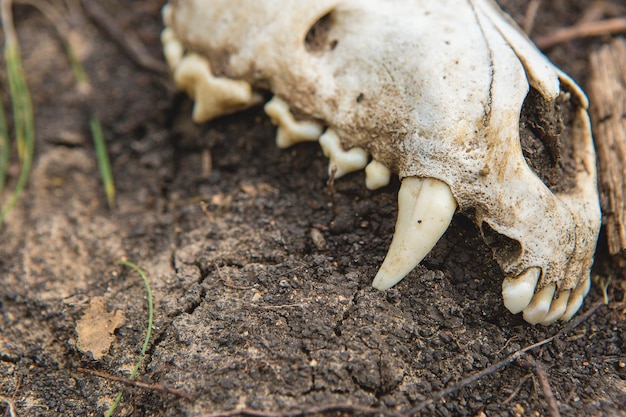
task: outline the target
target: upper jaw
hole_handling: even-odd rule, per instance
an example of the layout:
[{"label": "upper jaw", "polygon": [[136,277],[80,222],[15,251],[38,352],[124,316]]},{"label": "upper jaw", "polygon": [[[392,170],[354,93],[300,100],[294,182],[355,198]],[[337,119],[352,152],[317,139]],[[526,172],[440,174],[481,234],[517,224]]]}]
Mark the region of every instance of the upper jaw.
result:
[{"label": "upper jaw", "polygon": [[[164,19],[170,31],[164,38],[167,58],[180,86],[205,107],[193,115],[198,122],[259,103],[256,87],[269,87],[277,96],[265,109],[278,126],[278,145],[284,147],[307,140],[318,140],[331,161],[328,170],[340,176],[365,167],[369,189],[386,185],[392,171],[400,175],[399,216],[390,250],[373,284],[383,290],[397,283],[425,257],[446,229],[456,211],[470,212],[494,250],[494,255],[505,274],[502,291],[505,306],[513,313],[522,312],[527,322],[548,324],[560,318],[568,319],[576,312],[589,288],[589,275],[600,223],[594,152],[586,110],[587,100],[578,86],[546,59],[490,0],[428,2],[429,14],[419,13],[392,0],[385,2],[386,10],[375,13],[380,3],[365,0],[316,2],[313,8],[301,2],[270,0],[250,3],[250,7],[261,7],[253,19],[246,17],[244,26],[236,24],[242,16],[227,0],[213,0],[209,8],[203,0],[177,0],[164,9]],[[519,143],[520,112],[530,87],[548,103],[567,93],[578,106],[573,117],[571,158],[576,167],[575,187],[563,192],[552,192],[527,165]],[[330,25],[315,48],[306,45],[312,23],[329,12]],[[188,72],[190,55],[203,62]],[[427,30],[430,42],[418,42]],[[307,117],[296,120],[292,110]],[[187,48],[200,53],[184,55]]]}]

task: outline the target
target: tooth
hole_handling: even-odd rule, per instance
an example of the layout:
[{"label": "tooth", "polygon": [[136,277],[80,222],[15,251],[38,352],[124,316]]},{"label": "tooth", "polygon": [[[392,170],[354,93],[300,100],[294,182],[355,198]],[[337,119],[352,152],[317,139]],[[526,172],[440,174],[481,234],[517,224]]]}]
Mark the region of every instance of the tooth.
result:
[{"label": "tooth", "polygon": [[457,204],[448,185],[441,181],[431,178],[407,177],[402,180],[398,196],[398,217],[393,238],[386,257],[372,284],[376,289],[385,290],[396,284],[410,272],[432,249],[449,226],[456,209]]},{"label": "tooth", "polygon": [[505,278],[502,284],[502,294],[504,306],[513,314],[517,314],[527,307],[533,297],[536,286],[541,273],[541,268],[533,267],[528,269],[518,276]]},{"label": "tooth", "polygon": [[324,155],[330,159],[329,168],[329,176],[332,171],[333,167],[336,167],[335,178],[339,178],[351,172],[365,168],[368,161],[368,155],[366,151],[360,148],[356,147],[346,151],[342,147],[339,137],[330,127],[319,139]]},{"label": "tooth", "polygon": [[523,316],[526,321],[532,324],[536,324],[542,321],[547,315],[551,305],[556,287],[555,284],[550,284],[538,291],[533,297],[530,303],[523,311]]},{"label": "tooth", "polygon": [[212,76],[209,61],[196,54],[187,54],[179,63],[174,73],[174,79],[178,87],[186,91],[195,101],[192,117],[194,121],[199,123],[252,106],[260,101],[263,97],[253,92],[251,85],[247,82]]},{"label": "tooth", "polygon": [[183,56],[184,50],[182,43],[176,38],[174,32],[170,28],[165,28],[161,33],[161,41],[163,46],[163,50],[166,61],[171,71],[175,71],[176,68],[179,64]]},{"label": "tooth", "polygon": [[296,121],[290,111],[287,103],[275,95],[264,107],[266,113],[278,127],[276,139],[276,143],[279,148],[286,148],[298,143],[306,141],[317,141],[323,132],[323,127],[319,123],[312,121]]},{"label": "tooth", "polygon": [[384,165],[380,161],[373,160],[365,167],[366,183],[366,187],[370,190],[374,190],[385,186],[389,184],[390,179],[391,175],[391,171]]},{"label": "tooth", "polygon": [[566,310],[571,291],[569,290],[558,293],[558,298],[553,301],[549,311],[545,318],[539,323],[543,325],[548,325],[553,323],[557,320],[562,317]]},{"label": "tooth", "polygon": [[567,308],[561,319],[564,321],[570,320],[573,316],[579,309],[583,302],[584,297],[586,296],[589,291],[591,283],[590,278],[587,278],[584,282],[574,289],[571,294],[567,304]]},{"label": "tooth", "polygon": [[161,10],[162,16],[163,21],[166,27],[167,27],[171,26],[172,20],[172,14],[173,12],[172,7],[170,4],[166,3],[162,8]]}]

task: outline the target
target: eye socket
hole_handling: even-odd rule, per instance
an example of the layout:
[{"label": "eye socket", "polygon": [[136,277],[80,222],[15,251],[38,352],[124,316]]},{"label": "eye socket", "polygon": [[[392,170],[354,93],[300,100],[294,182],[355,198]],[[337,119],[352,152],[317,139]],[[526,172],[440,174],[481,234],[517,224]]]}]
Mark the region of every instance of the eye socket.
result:
[{"label": "eye socket", "polygon": [[338,40],[334,39],[329,35],[334,24],[334,17],[332,11],[325,14],[314,23],[306,34],[304,42],[306,50],[310,53],[318,54],[332,50],[337,46]]},{"label": "eye socket", "polygon": [[552,192],[565,192],[575,187],[576,169],[577,164],[573,155],[573,147],[574,132],[572,126],[579,103],[574,102],[573,95],[564,90],[554,101],[546,101],[539,92],[531,88],[524,102],[520,117],[520,140],[523,153],[527,164],[530,168]]}]

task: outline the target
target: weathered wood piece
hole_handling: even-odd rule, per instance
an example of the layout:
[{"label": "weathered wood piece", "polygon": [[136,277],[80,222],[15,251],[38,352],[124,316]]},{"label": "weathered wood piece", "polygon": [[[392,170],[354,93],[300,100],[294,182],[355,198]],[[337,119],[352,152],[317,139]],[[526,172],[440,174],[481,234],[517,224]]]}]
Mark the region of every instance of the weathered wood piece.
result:
[{"label": "weathered wood piece", "polygon": [[590,67],[591,73],[588,89],[591,105],[590,111],[597,150],[599,183],[603,213],[603,223],[605,224],[609,250],[611,255],[626,254],[626,65],[626,39],[619,38],[590,55]]}]

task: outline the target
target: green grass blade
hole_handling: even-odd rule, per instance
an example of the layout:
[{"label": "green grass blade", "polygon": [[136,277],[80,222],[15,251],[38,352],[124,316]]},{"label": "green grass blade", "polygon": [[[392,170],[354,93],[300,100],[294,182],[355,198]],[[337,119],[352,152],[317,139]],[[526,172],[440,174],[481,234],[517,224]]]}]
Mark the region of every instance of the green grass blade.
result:
[{"label": "green grass blade", "polygon": [[4,106],[2,102],[0,102],[0,196],[2,193],[3,187],[5,182],[8,166],[10,151],[10,143],[8,129],[5,116],[4,110]]},{"label": "green grass blade", "polygon": [[90,127],[96,152],[97,160],[104,189],[109,207],[112,210],[115,206],[115,189],[114,180],[102,129],[100,122],[96,117],[92,116],[90,119]]},{"label": "green grass blade", "polygon": [[[118,261],[116,264],[130,267],[138,273],[142,279],[144,283],[148,300],[148,325],[146,334],[139,358],[129,378],[130,380],[134,379],[143,362],[148,346],[151,335],[153,324],[154,309],[153,306],[153,296],[150,284],[144,271],[133,263],[126,261]],[[120,391],[105,414],[105,417],[111,417],[122,398],[122,394]]]},{"label": "green grass blade", "polygon": [[21,60],[17,44],[8,42],[8,36],[5,48],[5,59],[13,109],[13,114],[16,143],[21,164],[20,174],[17,183],[9,200],[0,213],[0,223],[4,222],[7,215],[19,199],[20,195],[27,183],[32,165],[34,149],[34,121],[32,105],[30,96],[21,65]]}]

